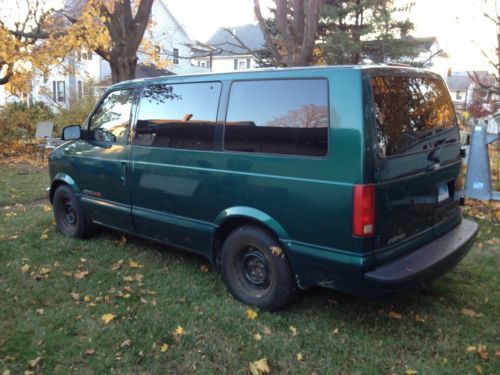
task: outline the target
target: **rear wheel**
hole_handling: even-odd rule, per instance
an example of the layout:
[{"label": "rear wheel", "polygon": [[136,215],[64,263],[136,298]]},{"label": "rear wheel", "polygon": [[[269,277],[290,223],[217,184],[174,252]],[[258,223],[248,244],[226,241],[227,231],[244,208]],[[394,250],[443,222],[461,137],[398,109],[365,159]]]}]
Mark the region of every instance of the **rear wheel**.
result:
[{"label": "rear wheel", "polygon": [[289,263],[278,241],[267,232],[256,226],[243,226],[232,232],[224,242],[221,255],[221,263],[224,280],[231,294],[237,299],[246,304],[256,306],[264,310],[274,311],[283,307],[293,299],[296,290],[296,286]]},{"label": "rear wheel", "polygon": [[84,216],[83,211],[79,202],[76,198],[71,188],[66,185],[61,185],[55,191],[53,199],[53,210],[56,222],[59,229],[64,235],[79,238],[85,238],[89,233],[89,226]]}]

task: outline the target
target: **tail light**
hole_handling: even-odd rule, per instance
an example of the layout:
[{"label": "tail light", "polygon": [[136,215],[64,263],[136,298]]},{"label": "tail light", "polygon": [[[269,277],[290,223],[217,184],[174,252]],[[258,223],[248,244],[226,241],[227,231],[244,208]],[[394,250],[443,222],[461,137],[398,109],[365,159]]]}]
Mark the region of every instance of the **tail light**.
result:
[{"label": "tail light", "polygon": [[368,184],[364,185],[354,185],[353,194],[353,210],[352,214],[353,220],[353,236],[364,237],[370,237],[375,235],[375,186],[372,184]]}]

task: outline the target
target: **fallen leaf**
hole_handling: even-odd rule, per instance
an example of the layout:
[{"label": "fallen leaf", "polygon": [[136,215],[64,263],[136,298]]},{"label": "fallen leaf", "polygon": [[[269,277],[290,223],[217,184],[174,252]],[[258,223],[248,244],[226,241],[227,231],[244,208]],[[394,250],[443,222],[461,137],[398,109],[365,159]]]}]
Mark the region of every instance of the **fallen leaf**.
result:
[{"label": "fallen leaf", "polygon": [[282,251],[281,247],[277,246],[273,246],[270,248],[273,255],[276,256],[283,256],[283,249]]},{"label": "fallen leaf", "polygon": [[465,308],[463,309],[462,310],[462,314],[469,317],[478,318],[483,316],[483,314],[475,312],[475,311],[471,309],[467,309]]},{"label": "fallen leaf", "polygon": [[169,347],[167,343],[163,343],[160,347],[160,351],[162,352],[166,352],[167,351]]},{"label": "fallen leaf", "polygon": [[144,304],[148,304],[148,302],[145,298],[141,297],[140,298],[140,302]]},{"label": "fallen leaf", "polygon": [[478,374],[483,374],[483,372],[482,368],[478,363],[476,366],[475,364],[475,369]]},{"label": "fallen leaf", "polygon": [[78,270],[80,271],[76,271],[73,273],[73,277],[77,280],[81,280],[86,277],[89,273],[89,271],[83,270]]},{"label": "fallen leaf", "polygon": [[42,208],[44,212],[48,212],[52,211],[52,208],[50,206],[46,205],[42,205]]},{"label": "fallen leaf", "polygon": [[40,308],[39,308],[35,310],[38,315],[43,315],[44,313],[44,309]]},{"label": "fallen leaf", "polygon": [[416,322],[423,323],[426,321],[418,314],[415,314],[415,318]]},{"label": "fallen leaf", "polygon": [[175,334],[179,336],[182,336],[184,334],[184,330],[183,327],[179,326],[177,326],[177,328],[175,330]]},{"label": "fallen leaf", "polygon": [[28,273],[30,270],[30,266],[28,264],[24,264],[21,268],[22,272],[24,273]]},{"label": "fallen leaf", "polygon": [[127,240],[126,236],[122,235],[120,239],[113,242],[119,246],[123,246],[127,241]]},{"label": "fallen leaf", "polygon": [[297,334],[297,330],[295,326],[291,325],[289,326],[289,330],[292,334],[292,336],[296,336]]},{"label": "fallen leaf", "polygon": [[55,268],[59,268],[60,266],[60,262],[59,261],[55,261],[53,265]]},{"label": "fallen leaf", "polygon": [[153,298],[151,302],[152,305],[154,306],[158,305],[157,304],[156,298]]},{"label": "fallen leaf", "polygon": [[72,277],[73,275],[73,273],[68,271],[64,271],[62,272],[64,276],[68,277]]},{"label": "fallen leaf", "polygon": [[41,267],[38,272],[39,272],[40,275],[48,275],[51,271],[52,270],[48,267]]},{"label": "fallen leaf", "polygon": [[132,282],[134,280],[133,277],[129,276],[124,276],[123,279],[125,282]]},{"label": "fallen leaf", "polygon": [[47,240],[48,238],[48,234],[46,233],[42,233],[40,237],[41,240]]},{"label": "fallen leaf", "polygon": [[254,334],[254,338],[256,341],[260,341],[262,338],[262,337],[259,333],[255,333],[257,334]]},{"label": "fallen leaf", "polygon": [[133,269],[141,268],[145,267],[144,266],[140,264],[136,261],[132,259],[129,259],[129,267]]},{"label": "fallen leaf", "polygon": [[95,349],[87,349],[83,352],[83,356],[84,358],[89,356],[95,354]]},{"label": "fallen leaf", "polygon": [[112,267],[112,271],[114,272],[122,268],[124,262],[123,259],[120,259],[120,260],[113,264]]},{"label": "fallen leaf", "polygon": [[296,356],[297,360],[298,361],[302,362],[303,360],[303,354],[299,352]]},{"label": "fallen leaf", "polygon": [[79,293],[72,291],[70,294],[72,298],[73,299],[77,301],[81,298],[80,297]]},{"label": "fallen leaf", "polygon": [[465,348],[465,352],[469,353],[472,352],[477,352],[477,347],[475,346],[468,346]]},{"label": "fallen leaf", "polygon": [[263,330],[264,334],[269,335],[273,334],[272,333],[271,329],[269,327],[265,326],[264,325]]},{"label": "fallen leaf", "polygon": [[478,345],[477,352],[481,359],[486,360],[488,359],[488,353],[485,345]]},{"label": "fallen leaf", "polygon": [[18,238],[20,236],[16,235],[12,235],[11,237],[10,235],[10,239],[14,240]]},{"label": "fallen leaf", "polygon": [[259,360],[251,363],[249,363],[249,369],[252,375],[256,375],[269,374],[270,370],[266,358],[263,358]]},{"label": "fallen leaf", "polygon": [[117,316],[109,313],[107,314],[102,315],[101,320],[105,323],[103,324],[108,324]]},{"label": "fallen leaf", "polygon": [[41,362],[42,358],[43,357],[39,356],[32,360],[28,361],[28,367],[30,368],[34,368]]},{"label": "fallen leaf", "polygon": [[415,370],[410,368],[411,369],[407,369],[405,372],[405,375],[416,375],[419,373]]},{"label": "fallen leaf", "polygon": [[131,343],[131,340],[129,339],[127,339],[123,341],[120,345],[120,347],[130,347]]},{"label": "fallen leaf", "polygon": [[402,315],[396,312],[392,311],[390,311],[388,315],[388,317],[392,319],[399,320],[402,318]]},{"label": "fallen leaf", "polygon": [[90,302],[92,301],[92,297],[89,295],[85,295],[84,297],[84,301],[86,302]]},{"label": "fallen leaf", "polygon": [[138,282],[142,282],[144,278],[144,276],[142,274],[138,273],[135,276],[135,280]]},{"label": "fallen leaf", "polygon": [[246,314],[247,318],[253,320],[257,318],[257,312],[252,309],[250,309],[250,308],[246,310]]},{"label": "fallen leaf", "polygon": [[200,271],[204,273],[207,273],[208,271],[208,266],[206,264],[202,264],[200,267]]},{"label": "fallen leaf", "polygon": [[339,329],[337,328],[335,328],[333,332],[334,335],[338,335],[339,333]]},{"label": "fallen leaf", "polygon": [[495,355],[496,357],[500,357],[500,350],[496,350],[495,353]]}]

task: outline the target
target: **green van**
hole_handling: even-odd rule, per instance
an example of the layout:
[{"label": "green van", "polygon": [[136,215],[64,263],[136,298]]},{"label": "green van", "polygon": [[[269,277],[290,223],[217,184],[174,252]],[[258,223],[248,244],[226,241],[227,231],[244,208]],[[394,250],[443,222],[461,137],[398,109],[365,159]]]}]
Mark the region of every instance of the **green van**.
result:
[{"label": "green van", "polygon": [[196,253],[219,265],[230,294],[244,303],[273,311],[282,307],[293,298],[296,290],[318,285],[372,297],[385,297],[416,290],[456,265],[472,246],[478,231],[478,224],[462,218],[458,178],[461,166],[461,146],[455,113],[443,78],[428,71],[402,67],[378,66],[340,66],[330,67],[261,70],[246,72],[167,77],[123,82],[110,87],[82,126],[66,126],[61,137],[66,141],[50,155],[50,197],[58,227],[64,235],[84,238],[95,224],[146,238]]}]

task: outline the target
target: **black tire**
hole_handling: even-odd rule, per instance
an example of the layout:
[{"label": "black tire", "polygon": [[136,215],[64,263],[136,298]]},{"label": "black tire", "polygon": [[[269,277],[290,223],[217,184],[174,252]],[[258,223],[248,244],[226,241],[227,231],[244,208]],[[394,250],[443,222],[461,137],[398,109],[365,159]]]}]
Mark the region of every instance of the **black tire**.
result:
[{"label": "black tire", "polygon": [[66,185],[60,185],[55,191],[53,199],[53,210],[56,222],[59,229],[66,236],[78,238],[84,238],[88,236],[90,229],[89,225],[86,220],[83,211],[79,202],[76,198],[71,188]]},{"label": "black tire", "polygon": [[296,291],[296,284],[287,258],[278,241],[266,231],[256,226],[250,225],[240,227],[230,233],[224,242],[221,254],[221,264],[223,277],[227,287],[232,296],[245,304],[255,306],[263,310],[274,311],[281,309],[293,299]]}]

